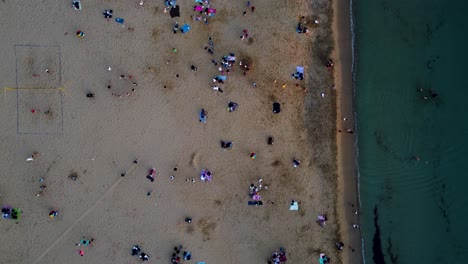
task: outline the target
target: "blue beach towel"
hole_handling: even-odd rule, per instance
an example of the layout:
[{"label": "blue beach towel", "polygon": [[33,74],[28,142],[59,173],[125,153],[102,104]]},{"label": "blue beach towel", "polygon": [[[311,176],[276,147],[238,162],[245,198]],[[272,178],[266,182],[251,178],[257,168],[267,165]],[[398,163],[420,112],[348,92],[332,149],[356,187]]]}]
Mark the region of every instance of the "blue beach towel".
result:
[{"label": "blue beach towel", "polygon": [[115,22],[122,24],[124,24],[124,19],[122,18],[115,18]]},{"label": "blue beach towel", "polygon": [[221,81],[226,81],[227,77],[228,76],[218,75],[217,78],[223,80]]},{"label": "blue beach towel", "polygon": [[206,123],[206,119],[207,119],[206,115],[204,113],[204,109],[202,109],[199,114],[199,121],[203,123]]}]

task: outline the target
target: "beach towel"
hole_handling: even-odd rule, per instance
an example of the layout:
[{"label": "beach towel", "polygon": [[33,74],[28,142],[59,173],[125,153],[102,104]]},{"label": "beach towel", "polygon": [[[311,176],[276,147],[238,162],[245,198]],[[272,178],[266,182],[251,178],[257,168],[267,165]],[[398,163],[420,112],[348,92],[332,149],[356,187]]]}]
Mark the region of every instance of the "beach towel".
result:
[{"label": "beach towel", "polygon": [[122,24],[124,24],[124,19],[122,18],[115,18],[115,22]]},{"label": "beach towel", "polygon": [[211,182],[212,180],[212,176],[211,172],[205,169],[203,169],[200,174],[200,179],[204,182],[206,181]]},{"label": "beach towel", "polygon": [[191,27],[187,24],[184,24],[180,29],[180,30],[182,33],[186,33],[186,32],[190,31]]},{"label": "beach towel", "polygon": [[292,78],[299,79],[299,80],[303,80],[304,78],[304,68],[300,66],[297,66],[296,69],[296,73],[294,73],[292,74]]},{"label": "beach towel", "polygon": [[12,210],[11,217],[12,219],[19,220],[20,218],[21,212],[22,211],[17,208],[13,208]]},{"label": "beach towel", "polygon": [[205,114],[203,108],[200,112],[199,117],[200,122],[205,123],[206,123],[206,120],[207,118]]},{"label": "beach towel", "polygon": [[227,77],[228,76],[219,75],[215,78],[222,80],[222,81],[226,81]]},{"label": "beach towel", "polygon": [[196,3],[202,3],[204,1],[202,0],[195,0]]},{"label": "beach towel", "polygon": [[199,12],[203,11],[203,6],[194,6],[194,11],[199,11]]},{"label": "beach towel", "polygon": [[295,201],[291,203],[290,208],[291,211],[298,211],[299,207],[298,204],[299,203]]},{"label": "beach towel", "polygon": [[274,113],[276,114],[281,112],[281,110],[280,103],[276,102],[274,102],[273,105],[273,113]]},{"label": "beach towel", "polygon": [[209,16],[214,16],[216,13],[216,9],[212,8],[208,8],[206,14]]},{"label": "beach towel", "polygon": [[82,9],[81,4],[81,2],[79,1],[73,1],[73,4],[72,2],[74,10],[80,10]]},{"label": "beach towel", "polygon": [[176,17],[180,17],[180,10],[179,5],[174,6],[176,7],[171,8],[171,11],[170,9],[169,13],[171,17],[172,18]]}]

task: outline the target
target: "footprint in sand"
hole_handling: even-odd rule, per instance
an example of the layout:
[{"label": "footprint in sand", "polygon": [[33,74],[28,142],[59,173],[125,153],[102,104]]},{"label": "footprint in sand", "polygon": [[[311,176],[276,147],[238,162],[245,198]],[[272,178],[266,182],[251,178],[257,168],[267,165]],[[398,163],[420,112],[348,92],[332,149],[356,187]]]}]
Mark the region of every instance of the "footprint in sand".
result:
[{"label": "footprint in sand", "polygon": [[199,159],[200,157],[198,153],[199,152],[196,152],[192,154],[190,163],[188,164],[191,166],[195,168],[197,168],[199,163]]}]

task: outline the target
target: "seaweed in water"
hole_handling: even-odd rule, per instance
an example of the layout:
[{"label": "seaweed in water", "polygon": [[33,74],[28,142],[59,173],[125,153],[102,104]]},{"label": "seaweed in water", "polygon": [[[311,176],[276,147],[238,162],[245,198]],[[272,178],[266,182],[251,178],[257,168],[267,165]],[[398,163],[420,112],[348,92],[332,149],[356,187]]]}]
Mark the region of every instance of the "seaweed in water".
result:
[{"label": "seaweed in water", "polygon": [[373,256],[372,258],[375,264],[385,264],[385,261],[382,249],[382,244],[380,234],[380,228],[378,224],[378,209],[376,205],[374,208],[374,219],[375,231],[373,239],[373,246],[372,248],[373,252]]},{"label": "seaweed in water", "polygon": [[446,201],[445,200],[444,196],[446,193],[446,184],[442,184],[441,187],[440,196],[440,200],[438,204],[439,209],[446,224],[446,229],[445,229],[447,233],[450,233],[450,220],[448,211],[448,207],[449,207]]},{"label": "seaweed in water", "polygon": [[391,263],[393,264],[397,264],[398,262],[398,255],[394,254],[391,240],[389,237],[388,242],[387,252],[390,257]]}]

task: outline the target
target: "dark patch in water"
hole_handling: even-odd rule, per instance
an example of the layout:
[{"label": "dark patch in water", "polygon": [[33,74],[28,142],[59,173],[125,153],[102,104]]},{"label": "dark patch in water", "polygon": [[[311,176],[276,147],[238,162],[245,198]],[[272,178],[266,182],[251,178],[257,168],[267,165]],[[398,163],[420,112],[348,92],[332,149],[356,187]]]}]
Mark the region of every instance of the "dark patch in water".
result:
[{"label": "dark patch in water", "polygon": [[382,244],[380,235],[380,228],[378,224],[378,209],[376,205],[374,208],[374,219],[375,231],[373,239],[373,248],[372,246],[373,256],[372,258],[375,264],[385,264],[385,261],[382,249]]},{"label": "dark patch in water", "polygon": [[383,152],[387,153],[390,157],[401,162],[407,160],[407,157],[402,157],[398,152],[391,149],[389,144],[386,143],[382,132],[377,130],[374,131],[374,135],[376,142],[377,146],[381,148]]},{"label": "dark patch in water", "polygon": [[446,184],[442,184],[441,187],[440,197],[440,201],[438,205],[438,207],[441,212],[443,218],[446,224],[446,232],[449,233],[450,233],[451,228],[449,215],[448,210],[448,205],[446,202],[444,197],[446,192]]},{"label": "dark patch in water", "polygon": [[394,264],[398,264],[398,255],[395,254],[393,250],[391,239],[389,237],[388,242],[387,252],[390,257],[391,263]]},{"label": "dark patch in water", "polygon": [[388,176],[385,180],[384,188],[385,192],[384,197],[384,201],[388,204],[390,204],[392,199],[393,191],[393,187],[390,176],[389,178]]},{"label": "dark patch in water", "polygon": [[393,186],[390,177],[386,177],[383,186],[383,190],[378,197],[379,203],[383,203],[384,205],[391,206],[390,204],[392,200],[393,190]]},{"label": "dark patch in water", "polygon": [[431,161],[434,185],[435,190],[434,191],[437,196],[439,200],[437,206],[445,223],[445,231],[450,234],[451,228],[450,215],[449,211],[450,207],[445,198],[447,194],[446,185],[441,178],[440,174],[441,174],[440,162],[441,158],[441,146],[437,143],[431,150],[434,154],[433,159],[432,163]]},{"label": "dark patch in water", "polygon": [[445,21],[443,18],[443,16],[436,16],[439,17],[439,18],[433,26],[432,24],[434,23],[426,23],[425,26],[426,26],[425,37],[427,42],[430,42],[434,34],[438,32],[443,25],[444,27]]},{"label": "dark patch in water", "polygon": [[434,65],[437,61],[438,59],[439,61],[440,56],[431,56],[426,62],[426,68],[430,71],[432,71],[434,67]]}]

